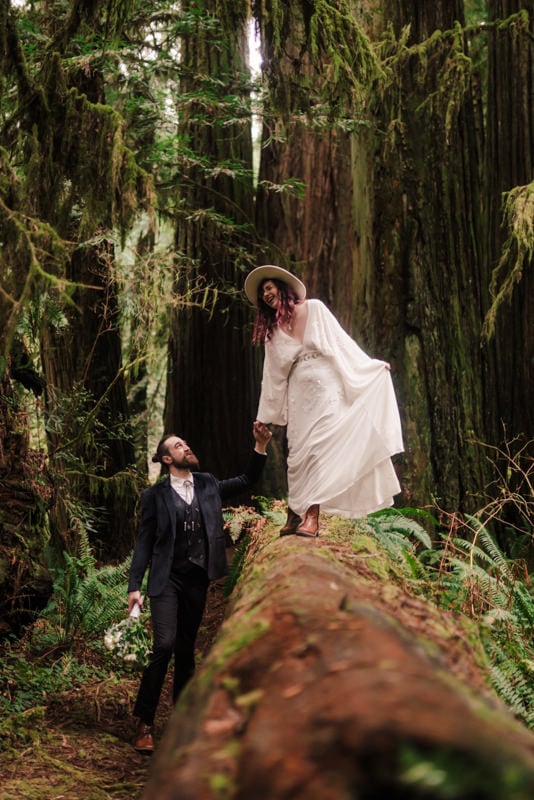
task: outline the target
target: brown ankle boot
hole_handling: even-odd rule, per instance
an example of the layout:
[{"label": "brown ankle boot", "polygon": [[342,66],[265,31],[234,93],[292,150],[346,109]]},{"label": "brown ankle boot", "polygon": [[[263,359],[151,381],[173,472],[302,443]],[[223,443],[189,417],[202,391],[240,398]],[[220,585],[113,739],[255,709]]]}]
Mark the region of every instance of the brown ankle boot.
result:
[{"label": "brown ankle boot", "polygon": [[134,742],[134,747],[136,751],[146,754],[152,754],[155,748],[153,737],[153,730],[152,726],[147,724],[142,721],[139,721],[136,732]]},{"label": "brown ankle boot", "polygon": [[296,534],[300,536],[310,537],[314,538],[318,536],[319,530],[319,512],[320,508],[319,504],[314,504],[308,508],[304,516],[302,523],[297,527]]},{"label": "brown ankle boot", "polygon": [[301,517],[294,512],[288,507],[287,519],[284,525],[280,530],[280,536],[284,536],[296,533],[297,528],[302,521]]}]

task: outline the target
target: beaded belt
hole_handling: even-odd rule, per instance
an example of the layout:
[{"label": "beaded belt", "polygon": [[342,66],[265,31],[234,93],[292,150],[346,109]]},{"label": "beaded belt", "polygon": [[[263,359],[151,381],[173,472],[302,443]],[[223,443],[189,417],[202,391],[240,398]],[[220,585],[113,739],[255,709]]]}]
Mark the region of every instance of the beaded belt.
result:
[{"label": "beaded belt", "polygon": [[316,351],[312,351],[312,352],[305,353],[302,355],[297,357],[295,360],[294,364],[295,364],[317,358],[321,356],[322,355],[320,352]]}]

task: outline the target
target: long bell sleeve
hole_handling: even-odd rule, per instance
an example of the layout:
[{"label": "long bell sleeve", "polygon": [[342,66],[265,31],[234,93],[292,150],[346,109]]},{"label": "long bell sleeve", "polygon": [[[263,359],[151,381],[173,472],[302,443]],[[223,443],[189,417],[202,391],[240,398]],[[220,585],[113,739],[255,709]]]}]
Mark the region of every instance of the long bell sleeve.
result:
[{"label": "long bell sleeve", "polygon": [[271,339],[265,343],[265,349],[260,399],[257,414],[257,419],[267,424],[287,425],[288,380],[290,372],[296,356],[301,347],[300,343],[294,341],[276,329]]}]

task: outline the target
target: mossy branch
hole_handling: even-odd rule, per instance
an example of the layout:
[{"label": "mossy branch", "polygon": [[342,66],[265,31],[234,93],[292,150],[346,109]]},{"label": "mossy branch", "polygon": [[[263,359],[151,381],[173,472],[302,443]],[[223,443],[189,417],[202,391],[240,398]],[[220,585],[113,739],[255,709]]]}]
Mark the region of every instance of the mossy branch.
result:
[{"label": "mossy branch", "polygon": [[10,352],[13,339],[23,310],[39,277],[64,289],[64,283],[57,276],[64,272],[63,266],[70,252],[71,244],[61,239],[50,225],[10,208],[0,195],[0,232],[2,237],[4,250],[4,265],[2,281],[0,285],[0,319],[2,323],[0,337],[0,351],[6,356]]}]

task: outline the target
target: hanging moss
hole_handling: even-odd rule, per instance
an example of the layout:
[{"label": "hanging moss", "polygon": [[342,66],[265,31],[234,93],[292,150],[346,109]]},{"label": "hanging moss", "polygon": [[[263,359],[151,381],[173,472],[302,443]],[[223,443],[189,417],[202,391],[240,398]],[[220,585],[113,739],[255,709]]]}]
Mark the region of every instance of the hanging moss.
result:
[{"label": "hanging moss", "polygon": [[20,315],[29,298],[34,284],[40,278],[50,283],[61,284],[59,277],[64,274],[64,265],[70,253],[70,244],[61,239],[50,225],[22,211],[21,186],[14,171],[10,168],[8,154],[4,149],[0,148],[0,240],[2,244],[2,255],[3,265],[0,282],[0,351],[6,358],[9,353]]},{"label": "hanging moss", "polygon": [[534,181],[527,185],[516,187],[504,195],[504,227],[508,232],[499,262],[493,271],[490,288],[493,300],[484,322],[482,336],[488,342],[494,334],[496,321],[499,310],[503,304],[511,299],[515,286],[521,281],[525,269],[532,269],[534,250]]},{"label": "hanging moss", "polygon": [[75,88],[71,88],[66,96],[64,134],[60,143],[59,162],[71,181],[71,193],[80,198],[81,214],[79,225],[79,235],[82,240],[91,235],[97,226],[104,224],[109,227],[120,225],[123,230],[129,225],[137,208],[139,188],[150,194],[148,176],[136,163],[132,153],[125,145],[122,117],[109,106],[91,103],[85,95],[80,95]]},{"label": "hanging moss", "polygon": [[[318,106],[325,104],[327,116],[336,116],[340,110],[359,106],[367,89],[383,72],[376,48],[359,23],[346,0],[317,0],[313,3],[301,2],[282,3],[277,0],[258,0],[252,7],[259,23],[270,86],[269,100],[276,111],[284,116],[304,111],[316,116]],[[291,66],[284,70],[284,62]]]}]

